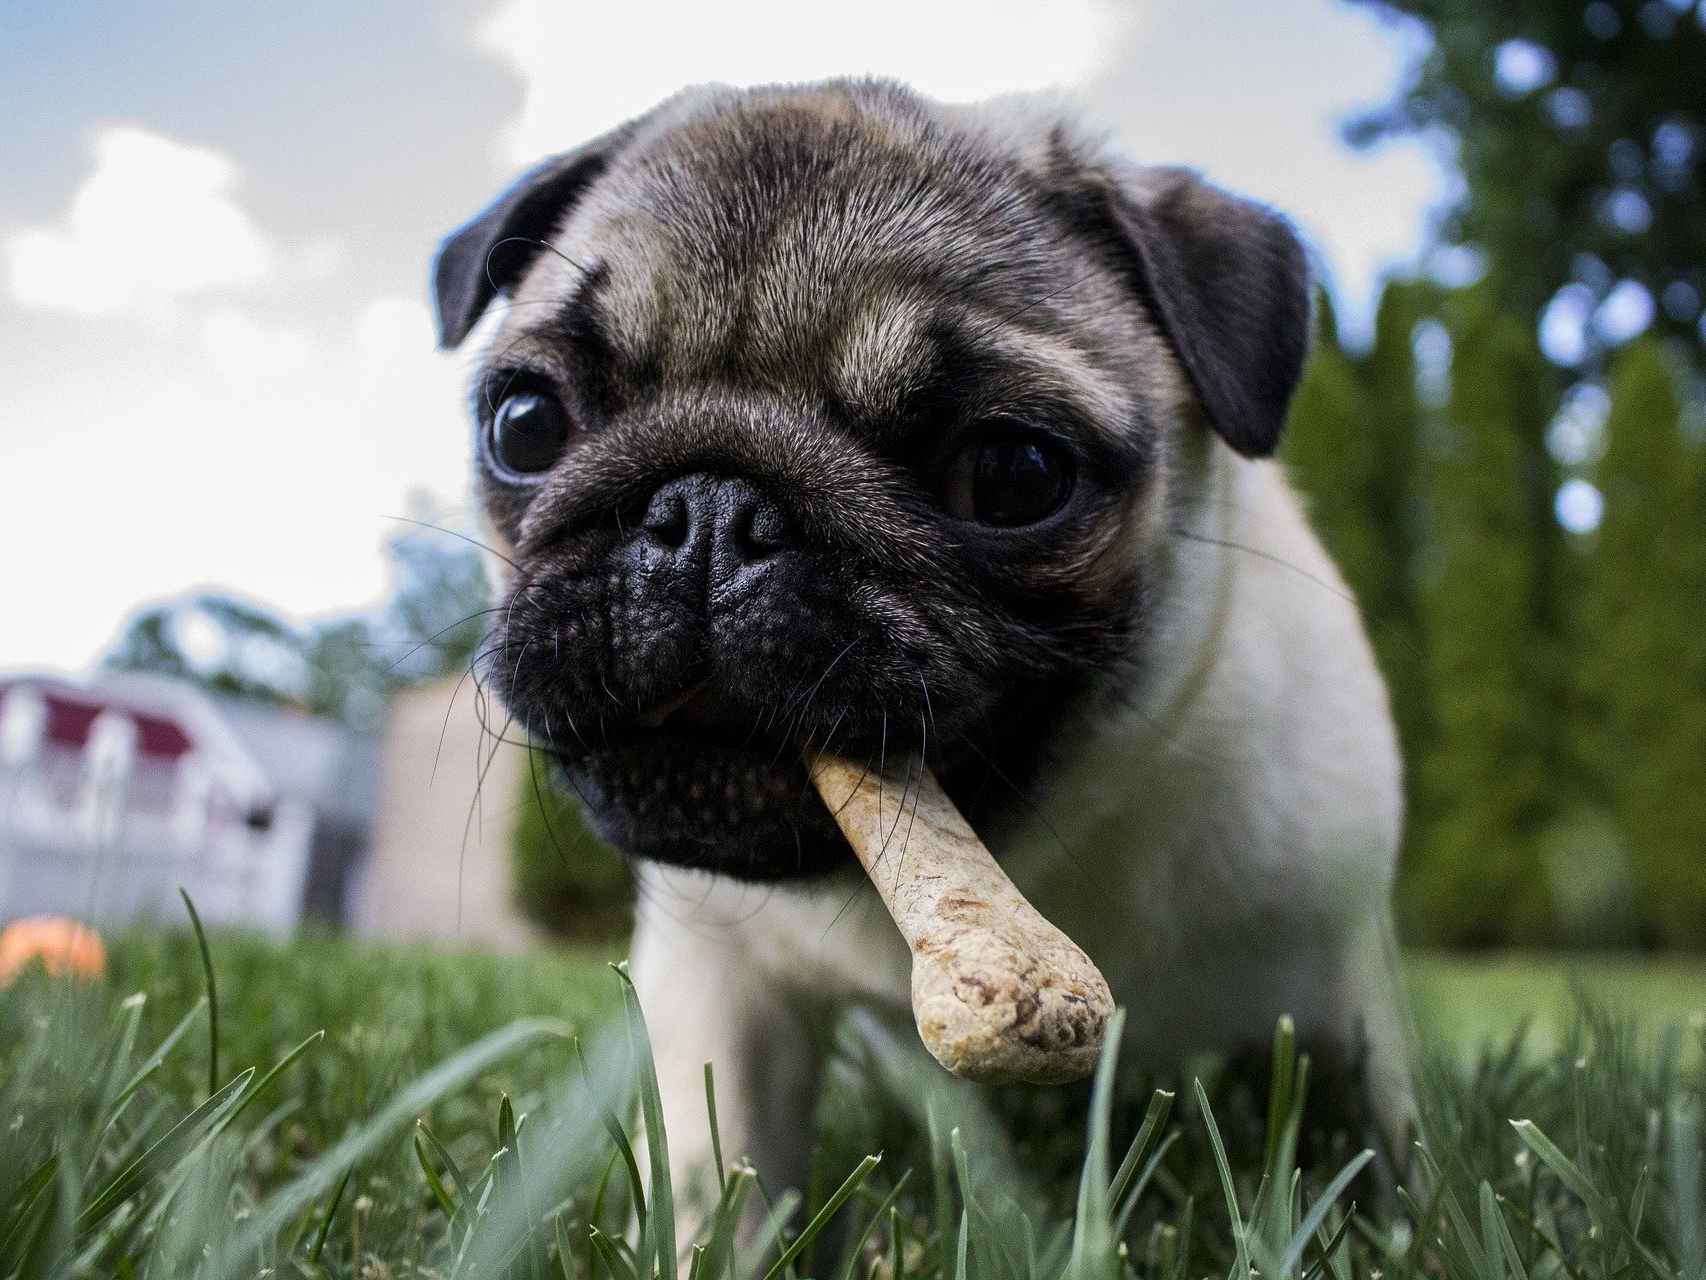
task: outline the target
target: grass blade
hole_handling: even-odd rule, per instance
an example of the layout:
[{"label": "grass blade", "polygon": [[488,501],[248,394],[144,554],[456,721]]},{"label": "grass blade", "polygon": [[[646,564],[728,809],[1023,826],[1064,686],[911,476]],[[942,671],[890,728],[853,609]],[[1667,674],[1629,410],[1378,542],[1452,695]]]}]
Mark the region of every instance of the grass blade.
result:
[{"label": "grass blade", "polygon": [[203,996],[196,1001],[189,1010],[138,1068],[111,1102],[110,1107],[115,1110],[132,1096],[161,1066],[172,1049],[188,1030],[202,1009],[207,999]]},{"label": "grass blade", "polygon": [[40,1163],[23,1182],[13,1196],[7,1208],[5,1220],[8,1224],[4,1237],[0,1237],[0,1262],[10,1261],[16,1253],[21,1251],[32,1224],[38,1220],[38,1206],[45,1208],[45,1197],[51,1195],[53,1183],[59,1167],[58,1154],[52,1154]]},{"label": "grass blade", "polygon": [[1187,1275],[1194,1222],[1195,1198],[1187,1196],[1178,1223],[1178,1246],[1175,1268],[1163,1280],[1184,1280]]},{"label": "grass blade", "polygon": [[888,1216],[899,1196],[910,1180],[913,1171],[909,1169],[902,1174],[888,1194],[871,1215],[862,1231],[852,1242],[844,1257],[843,1265],[839,1270],[839,1280],[856,1280],[857,1264],[877,1226]]},{"label": "grass blade", "polygon": [[553,1235],[557,1250],[559,1269],[563,1280],[576,1280],[573,1262],[574,1254],[571,1241],[564,1221],[565,1215],[560,1213],[553,1220]]},{"label": "grass blade", "polygon": [[220,1122],[214,1133],[221,1132],[237,1119],[268,1087],[278,1077],[325,1036],[323,1028],[305,1038],[276,1063]]},{"label": "grass blade", "polygon": [[1137,1172],[1139,1163],[1156,1135],[1167,1121],[1175,1095],[1168,1091],[1157,1089],[1153,1094],[1139,1129],[1114,1176],[1108,1195],[1109,1202],[1116,1206],[1122,1204]]},{"label": "grass blade", "polygon": [[633,1266],[623,1257],[609,1237],[602,1232],[595,1226],[590,1226],[589,1237],[597,1255],[609,1271],[611,1275],[619,1280],[640,1280]]},{"label": "grass blade", "polygon": [[1276,1025],[1271,1058],[1272,1065],[1263,1166],[1264,1171],[1272,1172],[1279,1154],[1280,1139],[1292,1108],[1297,1053],[1294,1020],[1288,1015],[1281,1015]]},{"label": "grass blade", "polygon": [[1352,1280],[1352,1272],[1339,1251],[1348,1234],[1356,1213],[1356,1203],[1352,1201],[1337,1229],[1329,1237],[1324,1225],[1317,1230],[1316,1236],[1319,1252],[1317,1258],[1304,1273],[1303,1280],[1310,1280],[1330,1269],[1336,1280]]},{"label": "grass blade", "polygon": [[651,1237],[655,1247],[657,1274],[662,1280],[677,1280],[677,1256],[672,1185],[660,1090],[648,1033],[636,990],[624,965],[612,965],[623,984],[624,1007],[639,1089],[650,1167],[650,1207]]},{"label": "grass blade", "polygon": [[866,1156],[822,1206],[796,1238],[786,1248],[766,1273],[764,1280],[775,1280],[816,1237],[877,1166],[881,1163],[881,1154]]},{"label": "grass blade", "polygon": [[934,1219],[937,1224],[939,1273],[944,1277],[952,1273],[953,1265],[948,1224],[953,1219],[954,1200],[952,1196],[951,1163],[947,1145],[942,1138],[937,1112],[933,1102],[927,1106],[927,1122],[932,1168]]},{"label": "grass blade", "polygon": [[434,1169],[423,1138],[418,1128],[413,1137],[413,1144],[419,1166],[422,1171],[430,1191],[449,1222],[454,1222],[457,1207]]},{"label": "grass blade", "polygon": [[455,1211],[465,1213],[472,1208],[470,1187],[457,1161],[422,1118],[416,1117],[416,1139],[424,1139],[434,1155],[444,1166],[456,1189],[454,1204]]},{"label": "grass blade", "polygon": [[1122,1203],[1117,1206],[1115,1231],[1116,1237],[1123,1236],[1127,1222],[1140,1201],[1142,1194],[1156,1173],[1165,1157],[1181,1136],[1175,1131],[1166,1135],[1151,1155]]},{"label": "grass blade", "polygon": [[751,1190],[756,1183],[756,1175],[749,1165],[737,1165],[731,1172],[711,1219],[711,1230],[705,1244],[705,1257],[701,1275],[714,1280],[733,1272],[736,1240],[739,1234],[746,1201]]},{"label": "grass blade", "polygon": [[214,969],[208,944],[201,920],[190,896],[180,885],[178,890],[189,916],[201,959],[209,1016],[209,1054],[208,1089],[210,1096],[217,1092],[219,1044],[219,1026],[218,1005]]},{"label": "grass blade", "polygon": [[497,1063],[543,1040],[568,1040],[569,1028],[553,1019],[520,1019],[486,1036],[423,1073],[384,1104],[374,1118],[339,1141],[269,1199],[246,1221],[228,1253],[208,1273],[215,1276],[243,1274],[244,1263],[335,1182],[344,1169],[391,1140],[401,1123],[428,1110],[434,1101],[474,1079]]},{"label": "grass blade", "polygon": [[127,1068],[135,1046],[147,997],[139,991],[121,1000],[116,1026],[109,1042],[100,1073],[101,1080],[95,1095],[109,1115],[117,1098],[116,1086],[119,1074]]},{"label": "grass blade", "polygon": [[1563,1153],[1530,1119],[1509,1121],[1521,1140],[1558,1176],[1563,1184],[1582,1201],[1602,1233],[1609,1228],[1611,1217],[1605,1200],[1578,1166]]},{"label": "grass blade", "polygon": [[1352,1181],[1373,1158],[1374,1151],[1365,1149],[1346,1164],[1322,1192],[1298,1226],[1282,1255],[1278,1274],[1289,1274],[1301,1258],[1305,1248],[1323,1222],[1327,1214]]},{"label": "grass blade", "polygon": [[1251,1264],[1248,1239],[1226,1151],[1200,1078],[1194,1080],[1195,1091],[1202,1113],[1229,1216],[1236,1256],[1238,1277],[1246,1277],[1250,1274]]},{"label": "grass blade", "polygon": [[704,1081],[710,1138],[712,1146],[714,1164],[720,1193],[726,1186],[726,1180],[717,1109],[713,1065],[708,1059],[704,1064]]},{"label": "grass blade", "polygon": [[1503,1214],[1498,1212],[1495,1219],[1499,1234],[1499,1242],[1514,1280],[1529,1280],[1529,1275],[1513,1236]]},{"label": "grass blade", "polygon": [[591,1073],[577,1038],[575,1050],[588,1089],[594,1096],[601,1120],[624,1164],[631,1192],[632,1205],[643,1239],[647,1226],[647,1199],[645,1185],[630,1140],[620,1119],[604,1100],[593,1085]]},{"label": "grass blade", "polygon": [[337,1183],[309,1250],[308,1263],[318,1266],[331,1225],[353,1171],[354,1165],[347,1167]]},{"label": "grass blade", "polygon": [[173,1166],[198,1143],[201,1139],[237,1101],[255,1073],[250,1067],[195,1109],[121,1171],[77,1217],[76,1226],[79,1233],[88,1231],[116,1208],[148,1177]]},{"label": "grass blade", "polygon": [[1119,1008],[1108,1021],[1093,1086],[1088,1124],[1087,1149],[1081,1172],[1073,1234],[1067,1274],[1080,1280],[1095,1276],[1117,1276],[1119,1264],[1110,1209],[1109,1140],[1115,1073],[1126,1013]]}]

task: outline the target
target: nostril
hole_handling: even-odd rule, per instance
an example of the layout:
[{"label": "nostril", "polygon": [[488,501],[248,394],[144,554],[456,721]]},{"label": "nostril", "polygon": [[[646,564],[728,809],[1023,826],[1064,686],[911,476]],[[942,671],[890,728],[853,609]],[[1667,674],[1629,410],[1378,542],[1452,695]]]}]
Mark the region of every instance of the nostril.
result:
[{"label": "nostril", "polygon": [[667,491],[657,494],[647,509],[642,525],[656,543],[670,550],[679,549],[686,541],[690,527],[689,511],[684,496],[679,492]]},{"label": "nostril", "polygon": [[787,529],[785,520],[779,508],[767,501],[759,501],[750,505],[737,523],[735,532],[743,558],[750,560],[760,559],[782,549],[787,544]]}]

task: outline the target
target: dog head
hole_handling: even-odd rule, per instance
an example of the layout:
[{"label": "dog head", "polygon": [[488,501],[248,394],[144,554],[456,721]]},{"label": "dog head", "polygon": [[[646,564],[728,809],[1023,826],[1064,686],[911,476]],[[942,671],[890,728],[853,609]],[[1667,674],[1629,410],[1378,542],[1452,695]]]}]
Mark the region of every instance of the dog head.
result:
[{"label": "dog head", "polygon": [[845,866],[850,856],[802,767],[802,752],[826,748],[860,760],[919,750],[979,827],[1015,809],[1077,707],[1130,686],[1166,595],[1158,564],[1172,455],[1194,437],[1256,457],[1274,450],[1306,350],[1309,286],[1301,247],[1281,218],[1172,169],[1138,169],[1108,158],[1057,115],[1013,105],[951,109],[880,81],[693,92],[531,171],[443,245],[434,281],[443,346],[458,346],[499,294],[508,300],[473,382],[478,492],[511,563],[484,669],[518,725],[555,756],[606,838],[629,853],[760,880]]}]

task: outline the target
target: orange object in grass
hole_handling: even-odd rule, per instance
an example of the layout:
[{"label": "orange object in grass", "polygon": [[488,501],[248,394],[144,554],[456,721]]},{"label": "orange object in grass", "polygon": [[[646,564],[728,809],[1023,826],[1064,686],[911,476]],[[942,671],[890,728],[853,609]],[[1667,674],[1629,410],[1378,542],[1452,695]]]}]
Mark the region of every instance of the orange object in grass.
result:
[{"label": "orange object in grass", "polygon": [[98,978],[105,970],[105,950],[98,933],[74,920],[64,916],[44,915],[14,920],[0,934],[0,985],[10,984],[32,960],[38,960],[49,973]]}]

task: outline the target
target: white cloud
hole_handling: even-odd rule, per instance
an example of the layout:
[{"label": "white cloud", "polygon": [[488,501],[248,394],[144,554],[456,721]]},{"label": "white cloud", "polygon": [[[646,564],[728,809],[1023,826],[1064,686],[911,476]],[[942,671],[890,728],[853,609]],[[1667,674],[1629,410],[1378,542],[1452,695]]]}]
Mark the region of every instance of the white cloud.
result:
[{"label": "white cloud", "polygon": [[7,596],[32,606],[0,610],[0,667],[41,662],[70,667],[93,658],[115,634],[124,614],[142,602],[209,586],[236,590],[296,618],[372,605],[387,588],[382,541],[397,528],[385,517],[406,512],[411,492],[423,489],[455,503],[465,491],[469,465],[462,360],[436,352],[428,310],[415,300],[391,297],[352,307],[342,324],[306,338],[301,330],[222,307],[202,325],[151,333],[126,326],[93,331],[77,345],[43,344],[32,356],[35,377],[8,392],[7,423],[37,425],[6,436],[6,467],[0,467],[0,546],[38,549],[6,559]]},{"label": "white cloud", "polygon": [[376,473],[385,477],[389,503],[381,514],[401,514],[404,509],[403,497],[415,489],[428,489],[440,496],[455,497],[465,493],[470,463],[470,430],[466,410],[465,359],[438,352],[433,317],[425,303],[403,298],[386,298],[363,307],[352,329],[357,368],[351,384],[355,392],[356,435],[370,448]]},{"label": "white cloud", "polygon": [[178,299],[253,285],[267,278],[276,265],[274,249],[232,195],[238,173],[231,161],[219,152],[186,144],[133,125],[104,128],[93,139],[94,165],[58,226],[23,229],[5,242],[12,297],[23,306],[67,311],[88,316],[167,309]]},{"label": "white cloud", "polygon": [[350,259],[349,246],[342,241],[325,235],[319,235],[302,246],[296,266],[304,280],[317,284],[332,281],[344,270]]},{"label": "white cloud", "polygon": [[309,364],[312,343],[306,333],[292,326],[273,326],[258,321],[246,312],[226,304],[215,308],[204,317],[201,328],[202,346],[214,369],[232,381],[240,383],[282,378],[299,373]]},{"label": "white cloud", "polygon": [[1368,153],[1351,152],[1339,138],[1339,123],[1356,108],[1384,101],[1406,61],[1419,53],[1413,34],[1332,0],[1278,0],[1259,6],[1243,0],[1151,0],[1129,24],[1123,40],[1112,44],[1090,90],[1093,104],[1117,126],[1119,139],[1133,157],[1146,163],[1188,164],[1227,188],[1269,202],[1292,217],[1321,258],[1344,326],[1353,342],[1369,337],[1378,282],[1389,271],[1414,265],[1429,209],[1446,198],[1448,176],[1419,142],[1390,143]]},{"label": "white cloud", "polygon": [[893,76],[946,100],[974,100],[1002,92],[1073,84],[1094,67],[1105,28],[1118,7],[1105,0],[1068,0],[1044,5],[1030,0],[870,0],[857,6],[810,6],[791,0],[758,0],[737,6],[644,3],[572,6],[556,0],[509,0],[478,32],[479,45],[511,65],[526,86],[521,114],[503,133],[503,159],[521,164],[579,143],[649,108],[684,85],[714,81],[742,85],[867,73]]}]

